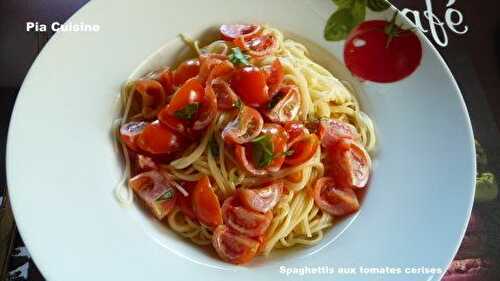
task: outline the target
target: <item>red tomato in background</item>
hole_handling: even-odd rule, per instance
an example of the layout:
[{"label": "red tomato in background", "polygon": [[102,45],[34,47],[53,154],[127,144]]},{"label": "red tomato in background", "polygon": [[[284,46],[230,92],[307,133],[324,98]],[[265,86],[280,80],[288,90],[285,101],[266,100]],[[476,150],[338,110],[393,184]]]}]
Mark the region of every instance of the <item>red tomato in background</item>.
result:
[{"label": "red tomato in background", "polygon": [[253,107],[259,107],[265,105],[269,101],[268,88],[266,83],[267,77],[266,72],[254,66],[246,66],[235,71],[231,81],[231,86],[237,95],[241,98],[244,103]]},{"label": "red tomato in background", "polygon": [[351,32],[346,41],[344,51],[344,58],[346,65],[352,73],[362,79],[375,82],[386,83],[395,82],[403,79],[413,73],[420,64],[422,56],[422,49],[420,41],[414,32],[409,30],[403,30],[392,22],[381,20],[364,21]]}]

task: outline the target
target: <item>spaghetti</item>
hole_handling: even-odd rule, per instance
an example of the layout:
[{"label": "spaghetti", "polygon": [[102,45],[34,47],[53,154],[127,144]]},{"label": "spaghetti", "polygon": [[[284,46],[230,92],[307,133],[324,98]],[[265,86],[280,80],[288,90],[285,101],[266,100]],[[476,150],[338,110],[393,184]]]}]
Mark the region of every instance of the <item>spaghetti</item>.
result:
[{"label": "spaghetti", "polygon": [[[130,203],[134,192],[151,207],[158,219],[164,219],[172,230],[199,245],[213,245],[221,258],[231,263],[245,263],[258,253],[268,255],[273,249],[316,244],[323,238],[325,230],[332,226],[336,218],[357,211],[359,205],[355,191],[366,185],[370,168],[370,158],[366,152],[374,148],[376,141],[373,124],[369,117],[361,111],[352,89],[341,82],[326,69],[310,59],[306,47],[298,42],[285,38],[279,30],[265,26],[251,25],[222,25],[222,39],[200,48],[197,41],[183,38],[196,52],[199,57],[179,65],[175,70],[165,69],[148,75],[142,79],[125,83],[121,96],[123,107],[118,135],[125,160],[125,179],[131,178],[128,185],[120,183],[115,194],[122,203]],[[219,210],[208,214],[203,209],[210,200],[203,196],[211,190],[215,195]],[[256,99],[261,93],[255,90],[260,81],[252,71],[264,73],[265,102]],[[189,83],[188,96],[200,91],[204,99],[191,99],[179,107],[179,100]],[[210,112],[212,104],[207,96],[215,95],[217,110]],[[201,182],[205,182],[209,188],[202,191]],[[251,77],[248,83],[242,77]],[[150,173],[159,173],[156,178]],[[156,136],[160,142],[149,136]]]}]

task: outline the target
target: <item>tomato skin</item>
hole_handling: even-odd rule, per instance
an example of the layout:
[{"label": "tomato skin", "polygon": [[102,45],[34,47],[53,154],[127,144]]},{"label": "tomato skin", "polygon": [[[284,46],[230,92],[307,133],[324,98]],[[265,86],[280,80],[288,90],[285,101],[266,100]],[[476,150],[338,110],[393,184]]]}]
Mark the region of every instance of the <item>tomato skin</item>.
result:
[{"label": "tomato skin", "polygon": [[129,148],[136,152],[140,152],[140,148],[138,146],[136,142],[139,135],[141,134],[148,123],[144,122],[129,122],[127,123],[122,125],[120,129],[120,140]]},{"label": "tomato skin", "polygon": [[289,145],[289,150],[292,151],[292,155],[287,156],[284,163],[288,166],[296,166],[304,163],[313,157],[317,150],[319,146],[320,142],[318,138],[315,134],[310,134],[300,137],[300,136],[294,139]]},{"label": "tomato skin", "polygon": [[236,195],[239,199],[242,205],[251,210],[262,213],[265,213],[273,209],[280,200],[284,185],[283,181],[279,180],[259,188],[245,189],[237,189]]},{"label": "tomato skin", "polygon": [[173,73],[173,81],[176,86],[179,86],[183,84],[188,80],[198,75],[200,71],[200,61],[197,59],[192,59],[186,61],[182,63],[177,67]]},{"label": "tomato skin", "polygon": [[327,148],[328,173],[333,175],[338,186],[343,187],[358,188],[362,188],[366,186],[370,177],[371,163],[371,159],[369,155],[363,147],[355,141],[348,139],[342,139],[333,146]]},{"label": "tomato skin", "polygon": [[281,88],[275,95],[272,99],[279,99],[279,101],[270,109],[265,112],[266,115],[271,122],[282,123],[291,121],[296,118],[299,113],[301,97],[298,88],[294,85],[288,85]]},{"label": "tomato skin", "polygon": [[240,37],[247,38],[249,39],[255,37],[260,31],[262,26],[256,25],[234,24],[224,24],[220,26],[219,30],[222,36],[223,40],[228,41],[232,41],[237,38]]},{"label": "tomato skin", "polygon": [[166,95],[163,86],[158,81],[154,80],[139,80],[135,82],[135,90],[141,95],[142,101],[142,114],[145,119],[149,119],[154,118],[160,109],[165,105],[166,101]]},{"label": "tomato skin", "polygon": [[155,162],[151,157],[140,154],[137,154],[136,163],[136,170],[139,172],[144,172],[158,169],[158,165]]},{"label": "tomato skin", "polygon": [[213,190],[210,183],[208,176],[203,176],[197,183],[192,193],[192,199],[194,212],[200,223],[210,227],[214,227],[223,224],[221,207],[217,196]]},{"label": "tomato skin", "polygon": [[215,230],[212,239],[212,244],[217,253],[221,259],[227,262],[235,264],[243,264],[247,263],[253,259],[257,253],[260,246],[260,242],[254,239],[249,238],[243,235],[236,234],[232,231],[228,227],[224,225],[219,225]]},{"label": "tomato skin", "polygon": [[351,139],[355,141],[360,141],[361,137],[356,128],[352,125],[346,122],[341,121],[333,119],[324,119],[319,121],[316,125],[316,133],[319,137],[321,141],[322,147],[329,147],[336,144],[339,140],[344,139]]},{"label": "tomato skin", "polygon": [[159,76],[155,79],[162,85],[166,95],[168,96],[174,93],[175,87],[173,79],[173,72],[168,68],[166,68],[157,75]]},{"label": "tomato skin", "polygon": [[334,179],[329,177],[324,177],[317,180],[314,187],[314,199],[317,206],[324,211],[332,215],[337,216],[342,216],[350,214],[359,210],[360,205],[356,195],[354,191],[350,187],[342,188],[337,186]]},{"label": "tomato skin", "polygon": [[224,224],[228,226],[233,232],[250,237],[258,237],[264,235],[271,222],[273,215],[271,211],[268,211],[262,214],[241,206],[238,196],[231,196],[225,200],[222,209]]},{"label": "tomato skin", "polygon": [[275,59],[269,68],[266,69],[267,79],[266,81],[269,88],[269,95],[272,96],[278,92],[284,79],[284,72],[283,67],[279,59]]},{"label": "tomato skin", "polygon": [[147,125],[142,132],[137,138],[137,144],[140,149],[150,154],[155,155],[168,154],[180,151],[184,147],[182,138],[170,129],[162,124],[157,120]]},{"label": "tomato skin", "polygon": [[233,42],[234,44],[242,49],[247,51],[251,56],[259,58],[265,56],[270,55],[277,50],[278,46],[277,39],[271,34],[262,35],[252,38],[246,38],[240,37],[236,38]]},{"label": "tomato skin", "polygon": [[263,118],[258,111],[248,106],[243,105],[237,117],[233,121],[229,122],[223,130],[222,137],[225,142],[232,144],[243,144],[249,142],[260,134],[264,124]]},{"label": "tomato skin", "polygon": [[[139,174],[129,180],[129,185],[134,191],[146,204],[150,209],[155,217],[160,220],[166,217],[172,210],[175,206],[177,197],[176,190],[172,188],[170,184],[168,183],[169,179],[165,178],[161,173],[156,170],[149,171]],[[162,199],[162,196],[167,192],[171,192],[171,197],[168,199]]]},{"label": "tomato skin", "polygon": [[222,79],[218,78],[213,80],[207,85],[206,92],[212,92],[216,96],[218,108],[225,110],[229,110],[235,108],[238,102],[238,97],[230,87],[228,83]]},{"label": "tomato skin", "polygon": [[309,134],[309,130],[306,127],[303,122],[299,121],[289,121],[284,124],[283,127],[287,133],[289,137],[289,140],[292,141],[296,138],[302,136]]},{"label": "tomato skin", "polygon": [[409,30],[402,30],[399,26],[394,26],[395,30],[397,34],[390,39],[386,31],[391,23],[383,20],[364,21],[352,31],[346,40],[344,52],[344,58],[346,65],[353,74],[365,80],[382,83],[389,83],[398,81],[404,79],[415,71],[421,62],[422,56],[422,49],[420,41],[414,32]]},{"label": "tomato skin", "polygon": [[266,76],[265,72],[254,66],[246,66],[235,71],[233,76],[231,80],[231,87],[244,103],[253,107],[259,107],[269,103],[268,87],[266,83]]}]

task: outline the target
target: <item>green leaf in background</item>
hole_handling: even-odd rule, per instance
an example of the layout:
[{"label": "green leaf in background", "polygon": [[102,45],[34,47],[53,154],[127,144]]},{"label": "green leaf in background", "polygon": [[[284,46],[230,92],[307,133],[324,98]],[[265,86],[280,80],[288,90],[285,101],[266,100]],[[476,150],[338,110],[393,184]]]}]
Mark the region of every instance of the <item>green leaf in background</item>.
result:
[{"label": "green leaf in background", "polygon": [[486,202],[493,201],[497,198],[498,194],[498,185],[494,174],[487,172],[481,174],[477,177],[476,184],[475,202]]},{"label": "green leaf in background", "polygon": [[383,11],[389,8],[390,7],[390,3],[388,1],[384,0],[367,0],[367,5],[370,10],[377,12]]},{"label": "green leaf in background", "polygon": [[332,1],[339,9],[343,8],[347,8],[352,6],[355,0],[332,0]]},{"label": "green leaf in background", "polygon": [[355,21],[351,9],[347,8],[343,8],[336,11],[332,14],[328,20],[324,30],[324,38],[329,41],[339,41],[345,39],[349,33],[355,26]]},{"label": "green leaf in background", "polygon": [[354,26],[355,26],[360,23],[365,19],[366,13],[366,0],[355,0],[351,9],[354,21]]}]

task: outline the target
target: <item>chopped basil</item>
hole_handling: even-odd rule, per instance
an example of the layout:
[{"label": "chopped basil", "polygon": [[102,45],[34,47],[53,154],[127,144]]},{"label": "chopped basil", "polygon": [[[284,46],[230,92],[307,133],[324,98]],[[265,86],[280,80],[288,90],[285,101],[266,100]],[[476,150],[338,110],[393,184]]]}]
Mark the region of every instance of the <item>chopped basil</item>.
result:
[{"label": "chopped basil", "polygon": [[187,120],[191,120],[197,112],[199,108],[199,103],[193,103],[187,105],[181,109],[174,112],[175,117],[176,117],[179,119]]},{"label": "chopped basil", "polygon": [[242,103],[240,99],[237,99],[233,105],[233,106],[239,110],[242,108]]},{"label": "chopped basil", "polygon": [[248,62],[249,56],[245,54],[237,47],[233,48],[232,47],[232,52],[229,56],[229,60],[234,64],[237,65],[241,64],[242,65],[250,65],[250,64],[249,60]]},{"label": "chopped basil", "polygon": [[272,162],[274,158],[273,150],[273,144],[270,135],[263,135],[258,137],[252,141],[252,146],[253,158],[258,168],[262,168],[268,166]]},{"label": "chopped basil", "polygon": [[209,145],[211,153],[214,157],[218,157],[219,155],[219,146],[217,142],[213,136],[209,141]]},{"label": "chopped basil", "polygon": [[163,201],[167,201],[173,198],[175,190],[171,188],[168,188],[162,195],[155,200],[156,202]]}]

